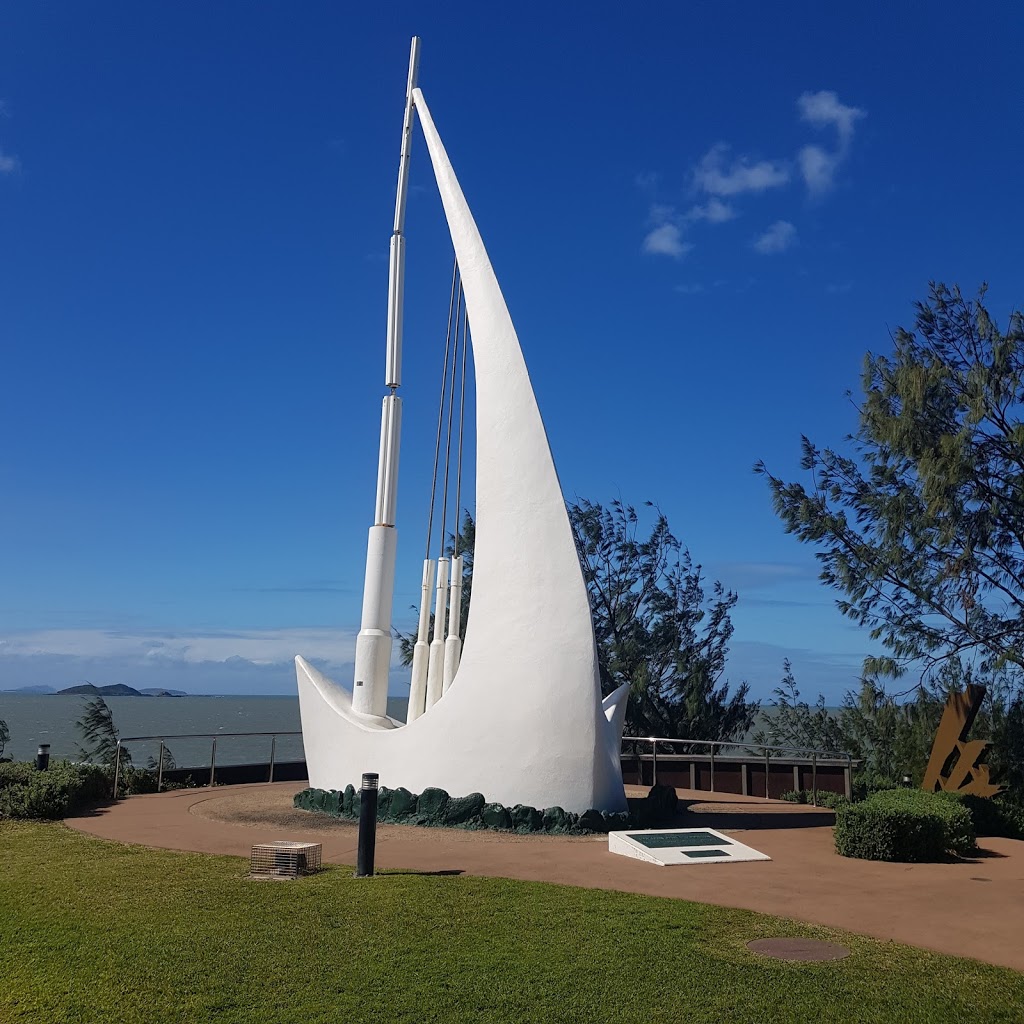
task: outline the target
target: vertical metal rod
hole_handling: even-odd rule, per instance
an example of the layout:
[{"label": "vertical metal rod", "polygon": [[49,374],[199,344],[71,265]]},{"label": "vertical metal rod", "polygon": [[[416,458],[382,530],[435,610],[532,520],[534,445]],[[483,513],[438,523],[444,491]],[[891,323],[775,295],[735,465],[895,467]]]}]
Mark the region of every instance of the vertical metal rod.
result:
[{"label": "vertical metal rod", "polygon": [[120,739],[119,738],[116,745],[115,764],[115,770],[114,775],[112,799],[116,800],[117,796],[119,776],[121,745]]},{"label": "vertical metal rod", "polygon": [[274,780],[275,754],[276,750],[276,735],[273,735],[271,744],[269,777],[268,782],[271,784]]},{"label": "vertical metal rod", "polygon": [[845,772],[845,782],[846,796],[848,800],[852,800],[852,756],[847,752],[847,766]]},{"label": "vertical metal rod", "polygon": [[374,866],[379,777],[377,773],[363,773],[360,794],[360,808],[357,853],[357,864],[355,877],[368,877],[374,875]]},{"label": "vertical metal rod", "polygon": [[817,807],[817,793],[816,778],[817,754],[815,751],[812,755],[812,804]]},{"label": "vertical metal rod", "polygon": [[215,773],[215,762],[217,746],[217,737],[213,738],[211,753],[211,766],[209,784],[210,788],[214,785]]},{"label": "vertical metal rod", "polygon": [[709,745],[710,755],[710,791],[715,792],[715,761],[714,757],[715,753],[715,745],[713,742]]},{"label": "vertical metal rod", "polygon": [[164,742],[161,738],[158,756],[158,767],[157,790],[158,794],[161,791],[164,760]]},{"label": "vertical metal rod", "polygon": [[766,747],[765,750],[765,769],[766,773],[765,788],[765,799],[769,799],[769,786],[770,764],[770,749]]},{"label": "vertical metal rod", "polygon": [[657,759],[656,740],[652,738],[651,740],[652,746],[652,786],[657,786]]}]

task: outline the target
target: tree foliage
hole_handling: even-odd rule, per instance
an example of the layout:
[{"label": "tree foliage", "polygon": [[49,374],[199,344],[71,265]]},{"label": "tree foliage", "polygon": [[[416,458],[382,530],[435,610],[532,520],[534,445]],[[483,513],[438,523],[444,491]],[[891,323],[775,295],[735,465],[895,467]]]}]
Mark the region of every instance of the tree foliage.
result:
[{"label": "tree foliage", "polygon": [[2,757],[5,747],[10,738],[10,732],[6,721],[0,719],[0,757]]},{"label": "tree foliage", "polygon": [[816,703],[812,706],[802,699],[789,659],[783,659],[783,677],[779,686],[774,689],[771,709],[765,716],[765,726],[757,730],[753,736],[754,743],[830,751],[843,751],[845,741],[837,718],[825,705],[824,696],[819,694]]},{"label": "tree foliage", "polygon": [[706,600],[701,566],[694,564],[688,551],[672,533],[665,515],[657,511],[648,537],[641,537],[640,519],[634,507],[615,501],[606,506],[583,499],[569,505],[568,511],[591,603],[603,693],[607,695],[625,682],[630,686],[625,728],[629,734],[701,739],[731,739],[747,731],[758,706],[747,701],[748,685],[742,682],[731,695],[723,676],[733,627],[729,615],[738,598],[715,581],[710,600]]},{"label": "tree foliage", "polygon": [[[75,722],[84,743],[79,746],[79,754],[82,759],[88,762],[109,766],[114,764],[117,757],[118,734],[111,711],[102,696],[97,695],[86,701],[83,710],[82,717]],[[122,746],[120,756],[122,765],[131,764],[131,756],[127,749]]]},{"label": "tree foliage", "polygon": [[[709,739],[730,739],[748,730],[758,706],[746,701],[748,686],[743,682],[732,695],[722,677],[733,628],[728,614],[738,598],[715,582],[711,601],[705,602],[701,569],[670,531],[666,518],[659,511],[648,538],[638,539],[639,517],[634,508],[613,501],[608,508],[582,499],[567,507],[591,602],[603,693],[607,695],[627,680],[631,686],[625,726],[630,734]],[[459,551],[464,557],[462,621],[464,638],[471,600],[475,522],[467,510],[460,526]],[[397,634],[403,665],[411,665],[416,634]],[[456,539],[451,536],[445,552],[452,555]]]},{"label": "tree foliage", "polygon": [[857,432],[847,438],[850,454],[819,448],[804,437],[802,466],[810,475],[810,484],[788,483],[757,466],[769,481],[775,509],[787,531],[818,549],[822,580],[841,594],[837,606],[883,645],[888,654],[867,661],[865,674],[900,675],[916,664],[926,676],[946,658],[965,653],[993,670],[1007,664],[1024,666],[1024,426],[1019,415],[1024,401],[1024,316],[1014,312],[1004,334],[983,306],[984,287],[974,301],[963,298],[959,289],[933,284],[927,302],[917,303],[914,330],[897,329],[891,356],[867,354]]}]

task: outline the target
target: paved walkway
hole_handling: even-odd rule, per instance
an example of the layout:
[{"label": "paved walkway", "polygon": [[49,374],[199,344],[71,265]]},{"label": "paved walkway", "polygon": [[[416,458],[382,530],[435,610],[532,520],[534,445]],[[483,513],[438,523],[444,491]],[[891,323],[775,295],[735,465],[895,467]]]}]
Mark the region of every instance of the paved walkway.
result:
[{"label": "paved walkway", "polygon": [[[456,872],[633,892],[747,909],[820,924],[1024,970],[1024,841],[983,839],[979,858],[951,864],[893,864],[841,858],[834,853],[830,827],[817,824],[814,811],[752,798],[715,796],[715,805],[693,805],[709,813],[693,823],[718,827],[729,813],[727,830],[773,859],[766,862],[664,868],[609,854],[605,837],[528,836],[384,825],[378,829],[376,861],[378,868],[430,872]],[[253,844],[284,838],[320,842],[327,862],[353,864],[356,856],[356,825],[291,808],[291,798],[304,784],[284,783],[182,791],[132,798],[67,822],[71,827],[102,838],[162,848],[248,857]],[[799,814],[808,813],[809,827],[774,827],[776,814],[789,825],[804,823]],[[739,813],[752,812],[747,829],[733,827]]]}]

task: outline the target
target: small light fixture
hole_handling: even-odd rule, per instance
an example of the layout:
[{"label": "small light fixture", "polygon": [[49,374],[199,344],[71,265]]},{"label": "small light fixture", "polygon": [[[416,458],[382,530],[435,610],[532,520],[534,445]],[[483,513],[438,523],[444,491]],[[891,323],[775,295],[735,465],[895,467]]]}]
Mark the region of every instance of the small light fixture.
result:
[{"label": "small light fixture", "polygon": [[48,769],[50,754],[50,744],[39,744],[36,757],[36,769],[42,771]]}]

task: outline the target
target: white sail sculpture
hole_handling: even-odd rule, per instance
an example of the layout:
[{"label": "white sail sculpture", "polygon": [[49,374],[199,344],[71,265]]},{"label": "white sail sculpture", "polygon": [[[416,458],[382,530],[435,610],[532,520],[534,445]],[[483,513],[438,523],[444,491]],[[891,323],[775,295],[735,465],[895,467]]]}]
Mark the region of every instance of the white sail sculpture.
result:
[{"label": "white sail sculpture", "polygon": [[[370,534],[361,641],[365,657],[357,656],[355,696],[296,656],[303,737],[311,787],[339,790],[369,771],[379,773],[381,785],[419,792],[428,787],[441,787],[457,797],[478,791],[491,801],[580,812],[592,808],[616,812],[626,808],[619,757],[625,702],[624,687],[602,702],[588,597],[554,463],[519,342],[484,245],[421,92],[415,86],[418,40],[413,40],[392,259],[392,295],[389,307],[389,396],[385,400],[377,519]],[[445,619],[457,641],[458,611],[445,615],[450,578],[461,584],[461,566],[448,575],[448,558],[423,574],[420,628],[410,700],[424,703],[405,725],[385,716],[391,604],[395,558],[394,499],[400,407],[394,393],[400,373],[402,231],[409,142],[414,110],[421,122],[457,259],[472,336],[476,393],[476,530],[471,619],[459,658],[456,644],[445,645]],[[424,642],[434,583],[438,587],[435,626],[441,676],[428,679],[423,669],[433,654]],[[397,345],[391,325],[398,324]]]}]

